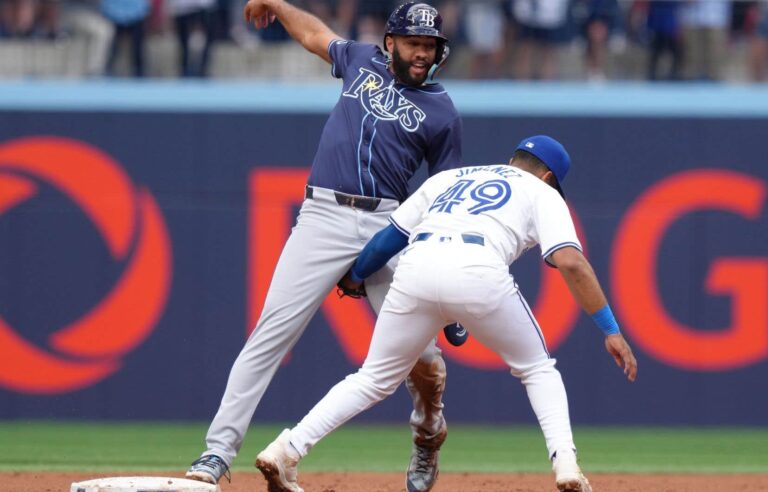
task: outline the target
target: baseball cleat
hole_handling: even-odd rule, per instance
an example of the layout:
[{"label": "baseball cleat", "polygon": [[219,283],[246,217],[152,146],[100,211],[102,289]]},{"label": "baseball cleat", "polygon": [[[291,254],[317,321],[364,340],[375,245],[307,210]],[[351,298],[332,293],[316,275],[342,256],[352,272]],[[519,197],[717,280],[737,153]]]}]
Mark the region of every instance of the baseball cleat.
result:
[{"label": "baseball cleat", "polygon": [[261,471],[268,483],[268,492],[303,492],[303,489],[298,486],[297,481],[298,472],[297,468],[300,457],[299,453],[294,449],[289,440],[290,436],[290,429],[284,429],[277,439],[271,443],[261,452],[257,456],[255,466]]},{"label": "baseball cleat", "polygon": [[457,322],[448,325],[444,327],[443,331],[446,338],[448,342],[455,346],[460,346],[464,344],[467,340],[469,336],[467,329]]},{"label": "baseball cleat", "polygon": [[189,479],[205,482],[213,484],[217,484],[223,475],[229,482],[231,479],[228,466],[221,457],[212,454],[203,456],[192,463],[185,476]]},{"label": "baseball cleat", "polygon": [[418,438],[414,441],[413,449],[409,466],[406,476],[406,488],[407,492],[428,492],[435,486],[439,472],[438,461],[440,448],[447,436],[447,428],[444,426],[438,434],[429,440]]},{"label": "baseball cleat", "polygon": [[587,479],[582,473],[577,463],[575,451],[571,449],[563,449],[556,452],[553,459],[553,468],[556,478],[556,485],[559,492],[592,492],[592,489]]}]

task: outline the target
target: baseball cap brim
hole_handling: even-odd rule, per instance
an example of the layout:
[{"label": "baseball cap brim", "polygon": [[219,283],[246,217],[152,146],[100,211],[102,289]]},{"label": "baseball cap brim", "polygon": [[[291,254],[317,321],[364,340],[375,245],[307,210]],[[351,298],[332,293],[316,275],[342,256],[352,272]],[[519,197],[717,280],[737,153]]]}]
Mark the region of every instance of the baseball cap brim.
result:
[{"label": "baseball cap brim", "polygon": [[561,196],[561,197],[565,198],[565,195],[561,187],[559,182],[553,173],[553,178],[554,184],[552,185],[558,192]]}]

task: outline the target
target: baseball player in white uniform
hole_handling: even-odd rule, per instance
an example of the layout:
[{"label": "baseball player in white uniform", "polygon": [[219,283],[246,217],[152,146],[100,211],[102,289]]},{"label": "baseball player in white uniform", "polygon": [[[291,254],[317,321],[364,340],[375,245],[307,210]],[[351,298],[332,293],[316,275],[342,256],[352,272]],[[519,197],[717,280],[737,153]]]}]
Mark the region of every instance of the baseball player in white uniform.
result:
[{"label": "baseball player in white uniform", "polygon": [[270,491],[302,491],[297,482],[297,463],[322,438],[359,413],[391,394],[404,380],[420,355],[444,324],[459,322],[485,346],[494,350],[509,365],[512,375],[521,379],[545,437],[558,491],[591,492],[591,486],[578,467],[564,384],[547,347],[541,330],[507,267],[529,248],[539,244],[543,260],[559,270],[577,301],[604,333],[606,349],[631,382],[637,377],[637,363],[618,326],[592,268],[583,255],[560,185],[570,166],[570,156],[559,142],[543,134],[522,140],[508,165],[491,165],[447,170],[432,177],[391,215],[390,224],[370,240],[342,283],[352,289],[404,247],[392,284],[381,309],[367,357],[361,369],[336,385],[293,429],[287,429],[258,456],[256,464],[267,479]]}]

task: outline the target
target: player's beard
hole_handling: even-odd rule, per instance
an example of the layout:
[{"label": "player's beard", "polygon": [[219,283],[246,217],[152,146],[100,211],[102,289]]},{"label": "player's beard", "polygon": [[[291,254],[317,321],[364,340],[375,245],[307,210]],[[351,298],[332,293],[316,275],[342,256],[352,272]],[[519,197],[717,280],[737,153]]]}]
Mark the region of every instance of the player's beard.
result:
[{"label": "player's beard", "polygon": [[400,83],[411,86],[419,86],[423,84],[429,75],[429,71],[428,69],[424,76],[417,79],[411,76],[410,71],[411,64],[400,56],[399,52],[396,46],[393,46],[392,53],[392,60],[391,64],[393,72]]}]

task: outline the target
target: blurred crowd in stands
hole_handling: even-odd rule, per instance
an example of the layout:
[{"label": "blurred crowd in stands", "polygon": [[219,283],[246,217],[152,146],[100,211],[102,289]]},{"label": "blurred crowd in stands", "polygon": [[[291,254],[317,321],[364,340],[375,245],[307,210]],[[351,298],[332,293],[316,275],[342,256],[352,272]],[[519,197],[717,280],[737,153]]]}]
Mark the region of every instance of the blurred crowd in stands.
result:
[{"label": "blurred crowd in stands", "polygon": [[[658,81],[723,81],[723,68],[729,64],[734,45],[742,48],[745,81],[765,81],[768,58],[768,0],[436,0],[431,3],[440,9],[453,54],[446,70],[447,77],[475,79],[553,80],[574,77],[563,72],[563,59],[578,58],[582,68],[579,78],[597,82],[610,79],[644,79]],[[152,43],[160,36],[175,42],[174,73],[181,77],[211,77],[211,61],[217,46],[225,45],[253,51],[292,42],[279,23],[257,32],[242,21],[242,10],[246,0],[0,0],[0,58],[3,44],[28,41],[58,43],[74,38],[87,40],[83,76],[156,76],[148,70],[147,58],[152,55]],[[401,0],[296,0],[292,2],[317,15],[343,37],[381,44],[386,17]],[[609,67],[608,59],[631,48],[640,53],[634,70]],[[129,69],[116,73],[116,59],[123,57]]]}]

